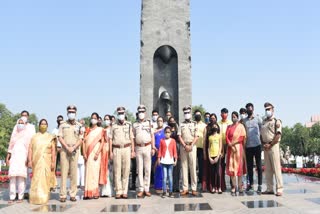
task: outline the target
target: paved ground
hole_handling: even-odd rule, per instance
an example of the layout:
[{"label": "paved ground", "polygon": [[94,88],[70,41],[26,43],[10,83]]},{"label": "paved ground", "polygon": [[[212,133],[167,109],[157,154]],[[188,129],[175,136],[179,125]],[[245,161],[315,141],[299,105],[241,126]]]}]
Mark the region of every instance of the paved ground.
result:
[{"label": "paved ground", "polygon": [[[19,213],[46,212],[83,213],[117,212],[121,213],[132,212],[151,214],[164,213],[185,213],[183,211],[189,211],[188,213],[266,213],[280,213],[284,214],[289,213],[320,213],[320,179],[315,179],[298,175],[288,174],[284,174],[285,191],[282,197],[259,195],[256,194],[232,197],[229,191],[221,195],[206,193],[202,193],[200,197],[190,197],[182,198],[177,195],[173,198],[162,198],[158,195],[154,195],[150,198],[136,199],[134,192],[130,192],[131,199],[125,200],[121,199],[117,200],[113,198],[101,198],[97,200],[80,200],[74,203],[69,201],[63,204],[58,201],[58,193],[52,193],[48,205],[40,206],[31,205],[26,201],[20,204],[7,205],[8,195],[7,184],[0,186],[0,213]],[[79,197],[82,197],[82,192],[79,192]]]}]

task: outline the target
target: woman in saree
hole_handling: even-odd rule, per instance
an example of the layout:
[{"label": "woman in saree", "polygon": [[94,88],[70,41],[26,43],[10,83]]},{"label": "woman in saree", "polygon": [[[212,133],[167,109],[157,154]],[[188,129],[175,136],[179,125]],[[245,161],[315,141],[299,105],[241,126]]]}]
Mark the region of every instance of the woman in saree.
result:
[{"label": "woman in saree", "polygon": [[110,170],[113,170],[109,168],[109,151],[112,151],[112,148],[109,143],[109,139],[111,127],[111,117],[110,115],[106,115],[105,114],[103,123],[104,129],[104,140],[105,142],[101,152],[101,159],[100,172],[99,183],[101,186],[101,196],[104,197],[111,197],[112,195],[112,182],[111,184],[112,179],[110,176]]},{"label": "woman in saree", "polygon": [[[9,191],[10,193],[10,199],[7,203],[12,204],[16,197],[16,190],[18,195],[18,203],[24,202],[23,201],[24,192],[26,187],[27,169],[27,160],[28,150],[30,142],[31,136],[26,128],[26,118],[20,118],[17,122],[17,129],[15,133],[11,137],[8,149],[6,160],[6,165],[9,166],[9,171],[8,175],[10,179]],[[18,190],[15,189],[18,185]]]},{"label": "woman in saree", "polygon": [[32,170],[33,173],[31,181],[30,196],[29,200],[31,204],[44,204],[48,202],[50,195],[50,188],[54,187],[56,186],[55,171],[56,147],[56,140],[55,136],[47,132],[48,124],[46,119],[41,119],[39,123],[39,132],[35,134],[32,138],[31,143],[29,148],[28,159],[28,165]]},{"label": "woman in saree", "polygon": [[236,196],[236,186],[237,188],[236,182],[237,184],[236,179],[238,180],[238,188],[240,192],[238,193],[242,193],[242,175],[246,173],[245,170],[247,169],[243,167],[243,160],[244,162],[243,153],[243,147],[246,136],[246,131],[244,126],[239,121],[239,117],[238,113],[234,111],[233,113],[232,111],[232,120],[233,124],[228,126],[226,133],[226,142],[228,146],[227,151],[227,163],[226,168],[227,174],[231,177],[232,183],[232,187],[231,192],[232,196]]},{"label": "woman in saree", "polygon": [[85,171],[85,184],[84,199],[98,199],[100,194],[99,191],[99,179],[100,171],[101,155],[101,151],[104,145],[104,131],[102,127],[98,127],[97,122],[98,124],[99,115],[96,113],[92,113],[90,123],[90,129],[86,131],[83,147],[85,164],[86,164]]},{"label": "woman in saree", "polygon": [[[161,193],[162,191],[163,173],[162,167],[161,166],[156,164],[157,159],[157,155],[154,155],[152,158],[152,163],[154,167],[154,189],[158,192],[156,193]],[[155,146],[159,151],[160,145],[160,140],[165,138],[164,127],[163,128],[164,121],[163,117],[159,116],[157,119],[157,127],[154,132],[155,140]]]}]

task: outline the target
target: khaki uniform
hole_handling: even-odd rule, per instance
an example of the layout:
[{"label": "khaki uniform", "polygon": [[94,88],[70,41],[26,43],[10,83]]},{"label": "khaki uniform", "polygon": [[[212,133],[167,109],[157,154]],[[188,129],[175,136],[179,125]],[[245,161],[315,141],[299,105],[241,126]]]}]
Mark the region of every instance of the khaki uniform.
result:
[{"label": "khaki uniform", "polygon": [[[71,155],[63,145],[60,154],[61,176],[60,198],[66,198],[67,195],[66,186],[68,175],[70,173],[70,180],[71,186],[70,193],[70,197],[75,197],[77,193],[77,168],[79,153],[79,148],[72,153]],[[83,133],[80,131],[81,125],[79,122],[75,121],[72,125],[69,120],[64,122],[60,125],[59,130],[58,136],[63,138],[65,143],[69,146],[73,146],[78,143],[78,141],[83,139]]]},{"label": "khaki uniform", "polygon": [[[280,140],[279,138],[279,142],[272,146],[270,150],[266,151],[264,151],[264,158],[266,169],[265,168],[267,187],[267,191],[273,192],[273,175],[275,175],[276,183],[277,183],[276,188],[277,192],[283,193],[283,181],[281,172],[280,151],[279,146]],[[269,119],[265,119],[262,123],[261,131],[262,143],[263,144],[271,143],[272,139],[273,140],[277,133],[282,133],[282,125],[280,120],[276,120],[273,116],[269,121]]]},{"label": "khaki uniform", "polygon": [[136,152],[136,163],[138,170],[138,179],[139,191],[141,192],[146,191],[144,192],[149,192],[150,185],[151,165],[152,162],[151,157],[151,152],[152,146],[151,142],[153,137],[153,134],[151,126],[151,121],[147,120],[145,120],[141,122],[139,121],[134,123],[133,126],[133,133],[135,138],[136,148],[135,146]]},{"label": "khaki uniform", "polygon": [[112,140],[113,154],[113,158],[115,185],[115,190],[117,195],[127,194],[128,190],[128,186],[130,170],[131,156],[131,146],[133,135],[132,130],[132,126],[129,122],[125,122],[121,125],[118,121],[117,123],[113,124],[110,133],[110,139]]},{"label": "khaki uniform", "polygon": [[[192,151],[190,152],[186,152],[184,148],[180,148],[180,154],[182,170],[183,184],[183,190],[186,191],[188,190],[188,167],[189,167],[191,178],[191,187],[192,191],[196,191],[197,189],[197,178],[196,171],[197,149],[195,143],[192,147]],[[183,140],[186,144],[186,145],[190,145],[193,142],[194,138],[198,136],[197,133],[197,123],[194,121],[183,121],[179,127],[178,132],[177,134],[180,135]]]}]

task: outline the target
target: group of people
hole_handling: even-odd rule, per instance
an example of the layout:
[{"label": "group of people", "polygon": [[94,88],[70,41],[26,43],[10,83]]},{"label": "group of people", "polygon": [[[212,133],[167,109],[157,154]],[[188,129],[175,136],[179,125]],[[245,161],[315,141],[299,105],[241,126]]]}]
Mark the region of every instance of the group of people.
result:
[{"label": "group of people", "polygon": [[[152,110],[152,120],[147,119],[146,108],[143,104],[137,107],[136,120],[133,124],[127,121],[124,107],[117,107],[117,118],[106,114],[103,119],[95,112],[91,114],[89,127],[85,127],[84,121],[77,122],[76,118],[77,108],[73,104],[67,107],[67,121],[60,114],[57,118],[57,126],[51,135],[48,131],[48,123],[46,119],[41,119],[39,123],[39,131],[35,133],[35,127],[28,122],[29,112],[21,111],[21,116],[13,130],[8,150],[6,162],[9,167],[10,187],[10,198],[9,203],[13,203],[18,192],[18,203],[23,201],[24,191],[29,192],[29,201],[33,204],[43,204],[49,201],[50,190],[56,188],[57,184],[55,173],[59,161],[61,172],[60,195],[60,202],[66,202],[67,194],[67,179],[70,178],[70,201],[76,202],[77,186],[84,186],[84,199],[97,199],[101,196],[111,196],[115,194],[115,199],[128,198],[129,176],[132,168],[132,188],[137,190],[137,197],[151,196],[150,189],[151,184],[162,197],[173,197],[173,192],[178,192],[182,195],[191,194],[197,196],[199,183],[202,191],[220,194],[226,191],[226,174],[230,176],[231,194],[234,196],[241,193],[253,191],[253,180],[254,158],[257,171],[258,183],[257,192],[264,194],[275,194],[281,197],[283,190],[283,186],[280,163],[279,144],[281,137],[281,120],[274,118],[274,106],[270,103],[264,103],[265,115],[263,119],[254,114],[254,107],[252,103],[248,103],[245,108],[241,108],[239,112],[234,111],[231,115],[231,120],[228,119],[228,109],[222,108],[220,121],[215,113],[205,113],[203,116],[199,110],[192,111],[191,106],[186,106],[182,109],[184,114],[184,119],[179,125],[170,111],[164,117],[160,116],[157,110]],[[262,178],[261,155],[262,149],[264,152],[267,189],[262,192]],[[273,175],[276,179],[276,193],[274,192]],[[31,187],[29,188],[32,171]],[[192,188],[189,192],[189,183]],[[136,177],[138,178],[136,187]]]}]

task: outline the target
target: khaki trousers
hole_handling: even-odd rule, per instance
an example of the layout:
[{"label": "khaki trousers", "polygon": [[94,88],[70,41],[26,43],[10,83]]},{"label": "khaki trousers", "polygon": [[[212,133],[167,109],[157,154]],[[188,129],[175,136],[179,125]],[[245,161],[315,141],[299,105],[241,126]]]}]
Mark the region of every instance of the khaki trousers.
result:
[{"label": "khaki trousers", "polygon": [[181,162],[183,182],[183,190],[186,191],[188,190],[188,169],[189,167],[191,178],[191,187],[192,191],[196,191],[197,189],[197,182],[196,167],[197,153],[197,149],[195,145],[193,145],[192,150],[191,152],[186,152],[184,148],[181,148],[180,150]]},{"label": "khaki trousers", "polygon": [[273,179],[273,175],[275,175],[276,185],[276,191],[282,193],[283,191],[283,182],[281,168],[280,156],[279,147],[279,143],[275,144],[270,150],[266,151],[264,151],[265,171],[267,187],[267,191],[273,192],[273,186],[274,188]]},{"label": "khaki trousers", "polygon": [[79,153],[79,149],[76,150],[76,153],[73,154],[69,154],[65,148],[62,148],[60,154],[61,175],[60,199],[61,198],[66,198],[67,196],[66,184],[67,182],[68,174],[70,174],[70,186],[71,184],[70,191],[70,197],[75,197],[77,193],[77,169]]},{"label": "khaki trousers", "polygon": [[127,147],[125,148],[113,148],[113,159],[114,169],[115,187],[116,195],[128,194],[128,185],[130,172],[131,156],[131,147]]},{"label": "khaki trousers", "polygon": [[136,165],[138,169],[138,179],[139,191],[141,192],[146,191],[144,192],[149,192],[150,186],[151,165],[152,160],[151,159],[151,145],[149,145],[144,147],[136,146]]}]

